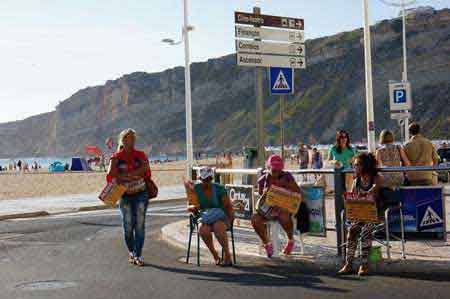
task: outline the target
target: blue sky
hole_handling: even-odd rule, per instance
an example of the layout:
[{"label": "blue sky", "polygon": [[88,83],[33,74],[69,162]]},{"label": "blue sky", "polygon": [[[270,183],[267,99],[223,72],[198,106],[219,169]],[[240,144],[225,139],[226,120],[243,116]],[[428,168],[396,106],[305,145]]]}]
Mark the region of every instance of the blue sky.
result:
[{"label": "blue sky", "polygon": [[[160,42],[165,37],[180,39],[182,20],[182,0],[11,0],[0,0],[0,105],[0,122],[22,119],[36,114],[53,110],[58,103],[82,88],[102,84],[106,81],[136,71],[155,72],[184,64],[183,46],[168,46]],[[314,38],[362,27],[362,0],[319,0],[315,1],[283,0],[270,1],[228,0],[190,0],[190,19],[196,30],[191,34],[192,61],[202,61],[234,52],[234,10],[251,11],[253,6],[260,6],[263,13],[304,18],[306,38]],[[370,15],[371,23],[398,15],[399,9],[384,5],[380,0],[370,0]],[[416,5],[431,5],[438,9],[450,6],[450,0],[418,0]]]}]

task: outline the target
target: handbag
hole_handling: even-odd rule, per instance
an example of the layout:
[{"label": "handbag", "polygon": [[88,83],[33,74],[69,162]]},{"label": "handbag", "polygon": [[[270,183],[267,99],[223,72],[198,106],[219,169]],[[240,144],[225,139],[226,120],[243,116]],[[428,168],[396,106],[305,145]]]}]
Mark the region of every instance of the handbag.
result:
[{"label": "handbag", "polygon": [[153,180],[149,177],[144,179],[146,180],[145,181],[148,193],[149,200],[157,197],[158,195],[158,191],[159,191],[157,186]]}]

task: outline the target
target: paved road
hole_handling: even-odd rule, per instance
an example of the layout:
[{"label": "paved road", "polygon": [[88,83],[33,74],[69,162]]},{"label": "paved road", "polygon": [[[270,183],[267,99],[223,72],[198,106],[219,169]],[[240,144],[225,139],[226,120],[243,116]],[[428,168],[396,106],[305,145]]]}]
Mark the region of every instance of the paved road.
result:
[{"label": "paved road", "polygon": [[301,263],[285,263],[282,267],[264,259],[239,258],[239,266],[227,270],[210,264],[200,267],[184,264],[184,251],[173,248],[160,240],[160,230],[163,225],[184,217],[183,206],[165,203],[151,205],[144,255],[148,264],[143,269],[128,265],[126,253],[122,240],[120,219],[116,211],[104,211],[62,215],[37,219],[0,222],[0,299],[27,298],[167,298],[271,298],[372,298],[376,297],[393,298],[448,298],[450,294],[450,274],[435,275],[416,273],[398,273],[387,276],[377,275],[362,279],[355,277],[342,278],[329,271]]}]

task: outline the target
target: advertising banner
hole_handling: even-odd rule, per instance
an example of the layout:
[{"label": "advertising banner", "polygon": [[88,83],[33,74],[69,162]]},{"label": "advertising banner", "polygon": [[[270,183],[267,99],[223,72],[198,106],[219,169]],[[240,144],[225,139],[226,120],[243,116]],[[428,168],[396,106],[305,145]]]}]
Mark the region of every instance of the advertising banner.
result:
[{"label": "advertising banner", "polygon": [[[429,186],[425,187],[405,187],[400,189],[403,209],[405,232],[416,233],[419,237],[421,233],[438,233],[438,236],[443,237],[445,236],[445,207],[442,192],[442,187],[436,187]],[[399,212],[393,212],[390,220],[390,224],[391,231],[396,232],[400,232]]]},{"label": "advertising banner", "polygon": [[309,230],[308,235],[315,236],[326,237],[326,222],[325,199],[325,191],[323,187],[303,187],[302,190],[303,201],[304,201],[309,211]]},{"label": "advertising banner", "polygon": [[247,185],[234,185],[228,184],[225,186],[233,206],[235,213],[235,217],[239,219],[243,219],[250,220],[252,216],[254,209],[254,202],[253,198],[254,194],[254,190],[253,186]]}]

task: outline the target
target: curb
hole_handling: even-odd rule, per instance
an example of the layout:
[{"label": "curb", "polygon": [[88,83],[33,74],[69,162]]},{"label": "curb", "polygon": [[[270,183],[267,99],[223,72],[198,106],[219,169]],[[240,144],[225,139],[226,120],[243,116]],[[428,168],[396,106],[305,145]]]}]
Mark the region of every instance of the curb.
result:
[{"label": "curb", "polygon": [[38,212],[22,213],[6,215],[1,215],[0,217],[0,221],[16,219],[21,219],[30,218],[43,217],[48,216],[51,214],[46,211],[36,211]]},{"label": "curb", "polygon": [[[53,215],[59,215],[70,214],[80,212],[84,212],[104,210],[115,209],[117,208],[106,205],[102,204],[103,205],[98,205],[88,206],[72,209],[66,211],[58,212],[51,213],[47,211],[40,211],[14,214],[0,215],[0,221],[19,219],[32,218],[45,217]],[[186,201],[186,198],[174,198],[166,199],[152,200],[149,204],[153,205],[163,203],[169,203],[181,201]]]},{"label": "curb", "polygon": [[[371,265],[371,270],[375,275],[378,274],[399,275],[403,273],[413,274],[418,273],[428,273],[431,275],[449,275],[448,270],[450,266],[450,261],[428,260],[415,260],[410,258],[405,260],[398,259],[392,260],[383,259],[380,263]],[[237,252],[237,256],[256,258],[278,265],[285,263],[301,263],[316,266],[322,270],[325,269],[333,271],[337,271],[342,263],[341,258],[334,256],[320,256],[316,258],[312,258],[308,256],[283,257],[275,258],[269,260],[266,258],[257,254],[248,252]],[[187,235],[185,243],[172,236],[170,225],[180,224],[186,222],[186,220],[181,220],[164,225],[161,229],[161,235],[163,240],[170,245],[180,249],[187,250]],[[201,243],[201,255],[207,254],[203,243]],[[193,245],[191,249],[191,254],[196,253],[196,246]],[[193,239],[194,244],[197,242]],[[195,259],[195,255],[191,256]]]}]

